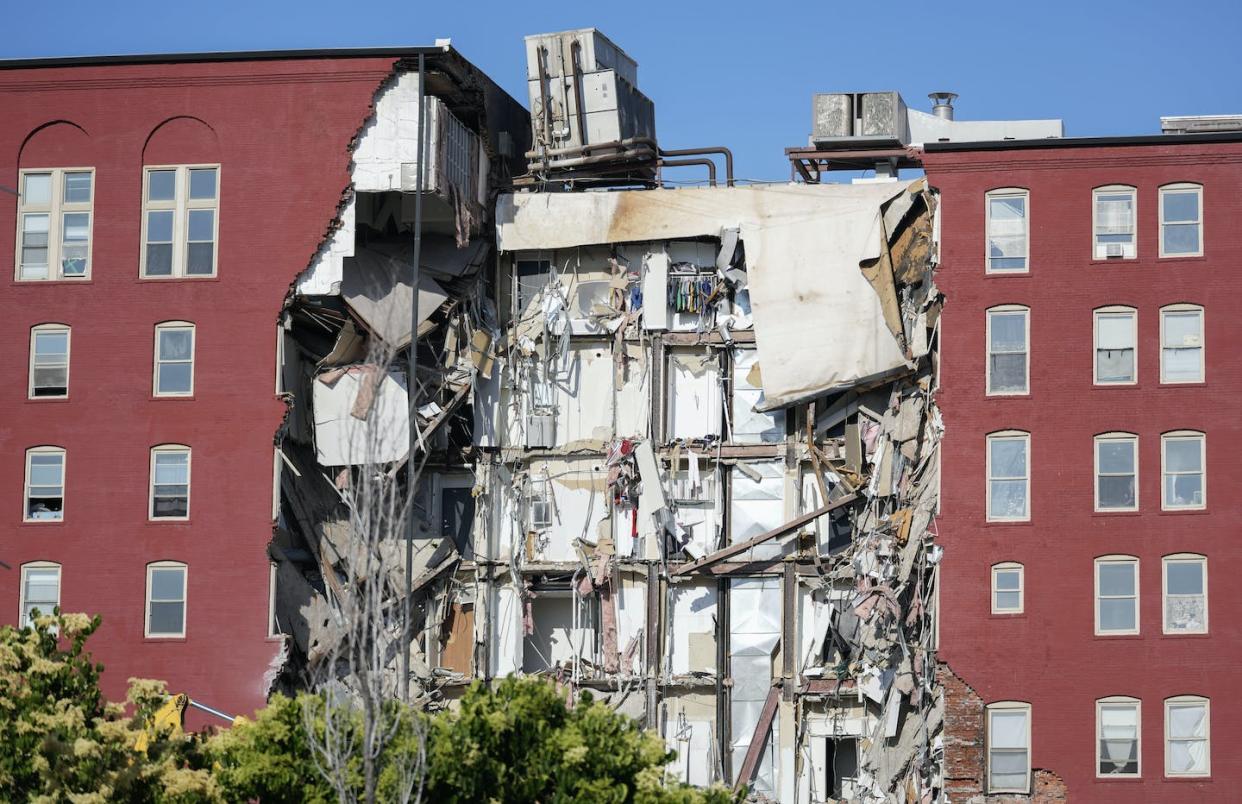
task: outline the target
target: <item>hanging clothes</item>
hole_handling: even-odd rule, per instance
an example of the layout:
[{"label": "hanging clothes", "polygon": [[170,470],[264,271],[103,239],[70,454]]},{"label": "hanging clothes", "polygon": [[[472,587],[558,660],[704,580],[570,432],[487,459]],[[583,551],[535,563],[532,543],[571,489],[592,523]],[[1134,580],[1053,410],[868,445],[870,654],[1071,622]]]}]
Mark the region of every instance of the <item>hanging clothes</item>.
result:
[{"label": "hanging clothes", "polygon": [[669,276],[668,295],[668,305],[671,312],[682,313],[703,314],[710,309],[721,289],[719,278],[713,274],[674,274]]}]

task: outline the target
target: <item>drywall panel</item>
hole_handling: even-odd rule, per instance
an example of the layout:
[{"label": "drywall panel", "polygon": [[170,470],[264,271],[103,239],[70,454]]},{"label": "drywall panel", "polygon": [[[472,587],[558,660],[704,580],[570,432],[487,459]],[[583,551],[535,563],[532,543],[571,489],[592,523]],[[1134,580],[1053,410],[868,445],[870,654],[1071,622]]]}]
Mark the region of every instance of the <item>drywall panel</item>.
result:
[{"label": "drywall panel", "polygon": [[663,702],[663,734],[669,749],[675,752],[676,756],[668,766],[668,770],[677,781],[698,786],[706,786],[719,779],[716,770],[718,763],[716,744],[716,702],[714,696],[688,693],[668,696]]},{"label": "drywall panel", "polygon": [[490,653],[490,659],[493,677],[501,677],[517,672],[522,655],[522,635],[523,629],[521,600],[517,589],[509,585],[501,585],[493,588],[491,598],[492,635]]},{"label": "drywall panel", "polygon": [[675,584],[670,588],[671,624],[671,636],[669,650],[669,671],[674,675],[682,675],[694,672],[716,673],[717,588],[714,579]]},{"label": "drywall panel", "polygon": [[533,631],[523,639],[522,672],[535,673],[558,667],[571,667],[577,657],[594,661],[596,631],[594,619],[587,603],[579,601],[569,592],[545,592],[537,592],[530,603]]},{"label": "drywall panel", "polygon": [[719,437],[721,430],[721,392],[719,384],[719,359],[714,351],[703,352],[674,351],[669,353],[668,370],[668,390],[666,440],[701,440],[709,436]]},{"label": "drywall panel", "polygon": [[[576,561],[579,557],[574,545],[580,538],[594,545],[601,535],[610,531],[606,468],[600,458],[535,461],[528,466],[531,483],[545,483],[551,504],[550,526],[528,536],[528,559],[536,561]],[[528,522],[523,532],[531,533]]]},{"label": "drywall panel", "polygon": [[[312,401],[317,459],[322,466],[357,465],[392,462],[404,458],[409,448],[409,413],[405,376],[396,372],[384,372],[375,366],[353,366],[327,371],[318,375],[313,383]],[[372,403],[367,405],[367,398],[374,394]]]},{"label": "drywall panel", "polygon": [[557,412],[555,442],[559,446],[584,441],[601,442],[611,440],[613,433],[613,411],[614,399],[612,354],[608,344],[573,343],[563,356],[551,380],[554,387]]},{"label": "drywall panel", "polygon": [[615,433],[618,438],[645,439],[650,437],[652,403],[650,382],[652,370],[648,349],[638,344],[628,343],[624,346],[626,358],[621,374],[621,382],[616,392],[615,414],[616,418]]},{"label": "drywall panel", "polygon": [[646,578],[641,575],[629,573],[620,573],[620,594],[616,596],[617,612],[617,644],[621,657],[619,672],[624,676],[642,674],[644,665],[644,636],[646,625]]}]

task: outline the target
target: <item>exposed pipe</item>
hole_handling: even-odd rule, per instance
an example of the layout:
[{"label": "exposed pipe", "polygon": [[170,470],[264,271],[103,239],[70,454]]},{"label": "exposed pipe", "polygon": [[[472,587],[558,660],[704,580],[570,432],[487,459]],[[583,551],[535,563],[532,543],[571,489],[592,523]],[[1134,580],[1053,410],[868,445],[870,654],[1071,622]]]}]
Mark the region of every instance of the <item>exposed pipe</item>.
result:
[{"label": "exposed pipe", "polygon": [[659,160],[658,165],[660,168],[669,167],[680,167],[700,165],[708,167],[709,184],[712,188],[717,186],[716,164],[711,160],[706,158],[696,158],[694,159],[681,159],[677,160],[663,159]]},{"label": "exposed pipe", "polygon": [[[623,159],[634,161],[646,161],[657,158],[654,152],[646,153],[628,152],[620,154],[607,154],[591,157],[557,160],[554,167],[576,167],[617,162]],[[539,160],[528,163],[531,169],[545,169],[552,167],[546,160]]]},{"label": "exposed pipe", "polygon": [[580,41],[575,40],[571,46],[571,57],[574,85],[574,92],[579,131],[579,138],[585,147],[588,143],[586,122],[585,101],[582,90],[583,74],[581,63],[581,55],[582,47]]},{"label": "exposed pipe", "polygon": [[[550,122],[551,114],[548,90],[547,48],[540,46],[537,55],[539,71],[539,87],[541,103],[541,127],[543,131],[543,146],[545,150],[551,141],[551,133]],[[528,158],[534,155],[535,150],[527,154]]]},{"label": "exposed pipe", "polygon": [[659,149],[660,156],[685,156],[715,154],[724,155],[726,176],[726,186],[733,187],[734,181],[733,156],[730,149],[722,146],[712,146],[710,147],[666,150]]},{"label": "exposed pipe", "polygon": [[403,602],[402,613],[403,630],[400,690],[402,701],[408,702],[410,685],[409,656],[412,640],[413,544],[415,529],[415,504],[418,471],[414,452],[419,441],[417,388],[418,384],[416,375],[419,313],[419,298],[423,192],[424,188],[426,117],[427,108],[425,88],[425,56],[421,51],[418,55],[418,83],[419,107],[417,133],[417,163],[412,271],[411,337],[409,359],[409,376],[407,392],[409,407],[409,439],[407,461],[407,519]]}]

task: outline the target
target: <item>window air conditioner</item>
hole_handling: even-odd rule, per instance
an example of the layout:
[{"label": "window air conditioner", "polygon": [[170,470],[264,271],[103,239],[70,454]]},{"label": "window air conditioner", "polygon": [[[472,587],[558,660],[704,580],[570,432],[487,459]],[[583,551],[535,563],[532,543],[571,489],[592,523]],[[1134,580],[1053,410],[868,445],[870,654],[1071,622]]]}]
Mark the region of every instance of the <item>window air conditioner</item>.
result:
[{"label": "window air conditioner", "polygon": [[1124,246],[1120,243],[1111,243],[1106,245],[1106,258],[1120,258],[1124,256]]},{"label": "window air conditioner", "polygon": [[536,409],[527,416],[526,439],[526,447],[531,448],[549,448],[555,446],[556,419],[554,411],[545,409]]}]

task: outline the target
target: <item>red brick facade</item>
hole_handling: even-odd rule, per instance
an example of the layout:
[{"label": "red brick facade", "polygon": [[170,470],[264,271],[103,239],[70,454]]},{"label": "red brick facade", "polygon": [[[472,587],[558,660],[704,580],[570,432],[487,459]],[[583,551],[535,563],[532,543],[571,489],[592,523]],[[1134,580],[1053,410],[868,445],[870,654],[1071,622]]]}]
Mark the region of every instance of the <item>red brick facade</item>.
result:
[{"label": "red brick facade", "polygon": [[[940,541],[946,550],[941,579],[941,659],[947,663],[946,771],[954,802],[982,794],[985,776],[983,706],[1003,700],[1030,703],[1031,741],[1034,799],[1098,802],[1188,802],[1233,800],[1242,781],[1242,760],[1232,748],[1242,731],[1235,679],[1242,650],[1242,599],[1232,592],[1242,512],[1234,478],[1242,474],[1239,406],[1242,366],[1234,354],[1234,289],[1242,259],[1242,141],[1191,142],[1156,138],[1127,143],[928,151],[924,163],[929,180],[941,193],[942,263],[936,280],[947,296],[941,327],[941,405],[946,427]],[[1003,429],[1029,432],[1029,522],[986,522],[986,436]],[[1001,397],[985,394],[986,310],[999,305],[1024,305],[1029,311],[1029,394]],[[1029,272],[1012,275],[986,274],[985,194],[994,188],[1024,188],[1029,194]],[[1183,552],[1206,556],[1209,632],[1202,635],[1167,635],[1162,628],[1162,558]],[[1164,701],[1185,694],[1210,699],[1210,774],[1200,778],[1170,778],[1166,772]],[[1096,778],[1096,700],[1125,695],[1141,700],[1139,779]],[[1200,511],[1162,511],[1161,435],[1176,430],[1200,430],[1206,437],[1206,506]],[[1179,302],[1204,307],[1205,382],[1175,385],[1160,382],[1160,308]],[[1100,514],[1094,504],[1094,436],[1116,431],[1138,435],[1138,511]],[[1108,387],[1093,384],[1093,311],[1113,304],[1137,309],[1137,384]],[[1095,635],[1094,561],[1112,553],[1138,558],[1138,635]],[[1158,257],[1159,187],[1176,181],[1202,184],[1204,256],[1171,259]],[[1093,187],[1129,184],[1137,189],[1137,259],[1095,260],[1092,253]],[[993,615],[990,603],[991,566],[1014,561],[1024,566],[1025,606],[1022,614]]]}]

